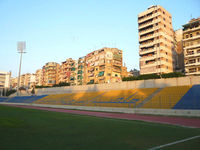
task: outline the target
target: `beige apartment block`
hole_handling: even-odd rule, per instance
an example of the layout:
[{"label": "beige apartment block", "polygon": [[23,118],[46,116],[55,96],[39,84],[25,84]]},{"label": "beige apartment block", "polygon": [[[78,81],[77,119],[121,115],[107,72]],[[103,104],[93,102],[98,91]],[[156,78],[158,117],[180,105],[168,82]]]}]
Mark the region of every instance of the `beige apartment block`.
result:
[{"label": "beige apartment block", "polygon": [[85,61],[85,57],[80,57],[78,60],[77,75],[77,85],[82,85],[86,83],[86,76]]},{"label": "beige apartment block", "polygon": [[11,78],[11,87],[13,88],[17,88],[18,78],[16,76],[15,78]]},{"label": "beige apartment block", "polygon": [[185,68],[184,70],[184,59],[183,44],[183,30],[181,29],[179,29],[174,32],[175,34],[175,49],[174,53],[175,51],[174,58],[174,71],[177,72],[184,72]]},{"label": "beige apartment block", "polygon": [[122,66],[122,70],[121,75],[122,78],[127,77],[129,77],[129,72],[127,71],[127,67],[126,66]]},{"label": "beige apartment block", "polygon": [[0,89],[10,88],[11,82],[11,72],[8,72],[0,71]]},{"label": "beige apartment block", "polygon": [[[20,76],[19,88],[20,87],[29,88],[33,88],[31,87],[35,86],[36,78],[35,76],[37,75],[34,74],[27,73]],[[16,79],[18,83],[18,78],[14,79],[13,80],[13,85],[12,83],[13,87],[15,87],[15,86]]]},{"label": "beige apartment block", "polygon": [[59,75],[58,73],[60,65],[58,63],[54,62],[49,62],[45,64],[42,69],[43,78],[42,79],[43,82],[42,83],[43,86],[53,86],[54,84],[58,84],[58,79]]},{"label": "beige apartment block", "polygon": [[59,70],[59,82],[63,82],[70,83],[70,85],[76,85],[77,83],[76,77],[77,75],[77,61],[72,59],[73,58],[69,58],[67,59],[65,60],[67,61],[62,62],[60,67]]},{"label": "beige apartment block", "polygon": [[190,20],[187,24],[183,25],[183,42],[185,62],[185,69],[186,75],[189,75],[200,74],[200,16],[199,18]]},{"label": "beige apartment block", "polygon": [[146,11],[145,11],[139,14],[138,17],[138,21],[139,41],[140,69],[140,74],[150,74],[154,73],[159,74],[173,72],[173,62],[174,36],[174,32],[172,26],[172,19],[171,14],[162,7],[158,5],[157,5],[149,7]]},{"label": "beige apartment block", "polygon": [[122,58],[123,58],[122,54],[122,50],[120,50],[116,48],[105,48],[107,47],[100,49],[92,52],[86,55],[85,60],[85,78],[86,84],[91,84],[96,83],[94,84],[103,83],[121,82],[122,62]]},{"label": "beige apartment block", "polygon": [[42,69],[37,69],[39,70],[36,70],[35,76],[36,75],[35,79],[36,81],[35,80],[36,84],[35,82],[36,86],[42,86],[43,73]]}]

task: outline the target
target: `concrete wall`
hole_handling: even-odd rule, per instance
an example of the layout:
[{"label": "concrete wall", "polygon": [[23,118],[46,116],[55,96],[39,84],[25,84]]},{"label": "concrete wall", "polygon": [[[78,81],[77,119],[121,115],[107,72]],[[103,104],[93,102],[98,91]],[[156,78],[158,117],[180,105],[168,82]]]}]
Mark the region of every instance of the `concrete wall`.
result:
[{"label": "concrete wall", "polygon": [[100,107],[84,106],[80,106],[62,105],[56,105],[40,104],[36,104],[18,103],[11,103],[1,102],[0,104],[15,105],[24,105],[41,107],[56,108],[69,109],[86,110],[94,111],[111,112],[125,113],[138,114],[146,114],[159,115],[176,116],[181,116],[196,117],[200,117],[200,110],[187,110],[169,109],[149,109],[131,108],[125,108],[107,107]]},{"label": "concrete wall", "polygon": [[40,89],[36,89],[36,93],[37,95],[50,94],[57,94],[82,92],[87,92],[107,90],[121,90],[125,89],[142,88],[160,88],[170,86],[180,86],[189,85],[200,84],[200,76],[189,76],[185,77],[174,78],[160,79],[153,79],[147,80],[129,81],[117,83],[103,84],[84,85],[76,86],[57,87],[47,88]]}]

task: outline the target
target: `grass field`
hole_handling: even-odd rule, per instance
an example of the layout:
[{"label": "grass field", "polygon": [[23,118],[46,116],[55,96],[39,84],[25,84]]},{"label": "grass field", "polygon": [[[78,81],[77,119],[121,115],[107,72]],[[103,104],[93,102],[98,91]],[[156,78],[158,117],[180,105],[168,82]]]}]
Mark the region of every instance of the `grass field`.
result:
[{"label": "grass field", "polygon": [[[150,123],[139,121],[133,121],[117,119],[100,118],[88,116],[74,115],[65,113],[53,112],[38,110],[5,106],[0,105],[0,150],[72,150],[138,150],[149,149],[153,147],[169,143],[186,138],[200,135],[200,129],[188,128],[162,124]],[[163,148],[166,150],[170,149],[175,150],[187,150],[198,149],[200,146],[200,138],[188,141]]]}]

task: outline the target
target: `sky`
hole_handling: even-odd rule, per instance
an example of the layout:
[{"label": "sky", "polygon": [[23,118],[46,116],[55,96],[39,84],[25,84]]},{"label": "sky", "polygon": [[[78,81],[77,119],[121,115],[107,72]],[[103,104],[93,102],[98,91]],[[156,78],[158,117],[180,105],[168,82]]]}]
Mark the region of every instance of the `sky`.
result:
[{"label": "sky", "polygon": [[150,5],[160,5],[172,14],[172,22],[174,30],[182,28],[182,25],[187,23],[192,18],[196,18],[200,16],[200,0],[116,0],[36,0],[0,0],[0,71],[11,71],[14,78],[18,75],[20,56],[17,52],[17,41],[26,41],[26,52],[23,56],[21,74],[28,73],[35,73],[36,69],[41,69],[43,65],[48,62],[55,62],[60,63],[64,61],[68,58],[78,59],[80,57],[84,56],[93,51],[105,47],[115,47],[123,50],[123,61],[129,70],[134,68],[139,69],[139,55],[138,32],[137,15],[141,12],[145,11]]}]

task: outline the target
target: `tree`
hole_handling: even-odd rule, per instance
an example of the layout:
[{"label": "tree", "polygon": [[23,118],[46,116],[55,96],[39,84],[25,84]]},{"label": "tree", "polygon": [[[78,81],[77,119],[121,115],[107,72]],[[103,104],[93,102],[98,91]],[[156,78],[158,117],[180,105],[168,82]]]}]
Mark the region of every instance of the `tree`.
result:
[{"label": "tree", "polygon": [[32,95],[35,95],[35,89],[33,88],[31,92]]}]

